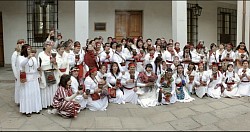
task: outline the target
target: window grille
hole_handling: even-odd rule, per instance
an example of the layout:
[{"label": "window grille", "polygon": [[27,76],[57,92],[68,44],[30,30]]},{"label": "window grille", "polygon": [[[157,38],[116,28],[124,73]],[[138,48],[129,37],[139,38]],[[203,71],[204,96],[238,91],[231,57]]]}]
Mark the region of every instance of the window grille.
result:
[{"label": "window grille", "polygon": [[191,8],[195,6],[195,4],[193,4],[187,3],[187,42],[190,43],[194,44],[194,46],[196,46],[198,42],[198,16],[195,16],[193,13],[193,9]]},{"label": "window grille", "polygon": [[54,30],[56,36],[58,29],[58,0],[27,0],[27,42],[33,47],[42,47],[43,45],[43,43],[47,38],[49,34],[50,30]]},{"label": "window grille", "polygon": [[237,32],[237,10],[233,9],[224,8],[218,7],[217,12],[217,31],[218,29],[217,38],[217,43],[227,43],[231,42],[235,47],[236,42]]}]

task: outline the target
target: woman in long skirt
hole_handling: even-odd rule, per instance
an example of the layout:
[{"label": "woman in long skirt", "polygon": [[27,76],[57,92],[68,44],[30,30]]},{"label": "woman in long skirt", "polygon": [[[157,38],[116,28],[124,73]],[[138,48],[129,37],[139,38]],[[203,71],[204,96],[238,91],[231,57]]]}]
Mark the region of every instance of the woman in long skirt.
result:
[{"label": "woman in long skirt", "polygon": [[24,113],[29,117],[31,116],[32,112],[40,113],[40,110],[42,110],[41,100],[40,89],[38,80],[38,76],[37,67],[38,69],[37,61],[35,57],[35,53],[31,53],[31,48],[28,44],[24,44],[26,45],[23,45],[20,58],[19,57],[20,63],[20,69],[27,74],[25,79],[23,78],[20,80],[26,80],[26,82],[22,81],[21,85],[20,86],[20,112],[23,113]]}]

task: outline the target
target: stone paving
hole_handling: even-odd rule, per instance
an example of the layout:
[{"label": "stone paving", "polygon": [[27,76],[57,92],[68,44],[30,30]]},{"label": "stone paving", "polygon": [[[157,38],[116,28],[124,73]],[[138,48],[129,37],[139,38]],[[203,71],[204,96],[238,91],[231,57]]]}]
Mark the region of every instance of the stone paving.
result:
[{"label": "stone paving", "polygon": [[93,112],[85,109],[79,113],[78,118],[72,119],[67,119],[63,118],[58,115],[52,115],[48,114],[46,109],[42,109],[41,114],[34,114],[30,117],[27,117],[19,112],[19,107],[14,102],[14,78],[10,67],[0,68],[0,130],[3,131],[34,130],[41,131],[52,130],[69,131],[80,130],[93,131],[97,130],[110,131],[120,130],[124,131],[129,130],[179,130],[190,130],[194,131],[207,130],[250,130],[250,97],[245,97],[233,99],[226,98],[214,99],[207,97],[200,99],[195,96],[196,100],[189,103],[178,103],[171,105],[166,105],[149,108],[143,108],[138,105],[133,105],[128,103],[124,105],[113,104],[109,104],[107,111],[101,112]]}]

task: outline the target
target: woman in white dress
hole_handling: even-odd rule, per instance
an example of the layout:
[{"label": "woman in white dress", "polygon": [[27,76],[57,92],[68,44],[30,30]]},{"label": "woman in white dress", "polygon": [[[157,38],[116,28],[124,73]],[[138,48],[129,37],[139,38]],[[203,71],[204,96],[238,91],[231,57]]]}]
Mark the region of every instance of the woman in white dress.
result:
[{"label": "woman in white dress", "polygon": [[70,78],[72,82],[71,81],[71,86],[73,94],[76,94],[79,90],[83,90],[84,94],[83,92],[83,95],[78,95],[75,97],[75,101],[79,103],[81,107],[80,108],[79,110],[82,110],[86,108],[87,102],[88,97],[84,91],[83,87],[84,86],[80,85],[80,82],[78,78],[79,74],[79,68],[77,67],[72,67],[70,71],[71,77],[72,78]]},{"label": "woman in white dress", "polygon": [[223,76],[221,72],[218,69],[218,63],[213,63],[212,66],[212,70],[210,70],[208,71],[208,75],[210,79],[210,81],[208,85],[208,88],[207,93],[209,97],[210,95],[210,97],[218,99],[221,98],[221,94],[222,80]]},{"label": "woman in white dress", "polygon": [[116,96],[115,97],[111,97],[109,100],[110,103],[125,104],[125,101],[123,99],[123,93],[121,89],[121,83],[122,73],[121,73],[117,62],[113,62],[111,65],[111,68],[109,73],[107,73],[107,79],[106,77],[107,85],[110,87],[108,88],[114,89],[116,90],[116,94],[115,94]]},{"label": "woman in white dress", "polygon": [[96,78],[97,72],[97,68],[94,68],[89,71],[89,76],[87,76],[84,82],[85,87],[86,91],[86,94],[89,95],[88,98],[87,108],[92,111],[106,111],[108,106],[108,100],[107,96],[106,96],[102,98],[100,96],[101,92],[102,94],[102,89],[98,88],[98,82]]},{"label": "woman in white dress", "polygon": [[38,62],[40,74],[40,88],[41,94],[42,106],[43,108],[47,108],[48,106],[52,106],[53,100],[53,98],[57,89],[57,85],[59,82],[59,80],[56,80],[56,79],[60,78],[55,76],[59,76],[57,70],[57,65],[56,58],[52,57],[52,42],[50,41],[46,41],[45,43],[44,41],[44,46],[45,50],[39,53],[38,56]]},{"label": "woman in white dress", "polygon": [[39,114],[42,109],[41,99],[40,90],[38,79],[38,74],[37,67],[38,69],[37,60],[34,56],[35,56],[35,52],[31,52],[31,47],[27,44],[26,44],[22,46],[22,48],[21,55],[19,59],[20,63],[20,69],[26,73],[26,82],[21,83],[20,86],[20,112],[25,114],[29,117],[31,116],[32,112],[35,112]]},{"label": "woman in white dress", "polygon": [[123,90],[124,94],[123,99],[126,103],[127,102],[134,104],[137,104],[138,98],[138,94],[136,93],[138,89],[138,87],[143,86],[144,86],[143,84],[139,83],[137,83],[137,80],[139,72],[138,72],[135,70],[136,66],[134,63],[129,63],[129,67],[128,70],[130,71],[124,72],[126,73],[122,76],[121,83],[123,86]]},{"label": "woman in white dress", "polygon": [[207,92],[208,85],[210,81],[209,78],[208,74],[207,76],[208,72],[206,71],[204,71],[204,64],[202,63],[201,62],[198,66],[198,70],[196,74],[195,80],[195,84],[196,86],[195,91],[196,95],[200,98],[203,98],[204,96]]},{"label": "woman in white dress", "polygon": [[156,106],[157,102],[156,89],[157,91],[156,86],[155,84],[157,80],[157,76],[155,74],[152,70],[152,66],[151,64],[147,64],[145,68],[145,71],[139,73],[137,82],[140,83],[144,84],[144,86],[141,86],[138,90],[138,92],[137,92],[139,96],[138,99],[138,103],[144,108]]},{"label": "woman in white dress", "polygon": [[223,82],[222,82],[224,89],[225,87],[223,94],[222,92],[222,96],[227,97],[231,97],[231,98],[235,96],[238,96],[238,84],[240,81],[240,79],[238,75],[234,70],[234,68],[232,64],[228,64],[227,69],[227,70],[223,75]]},{"label": "woman in white dress", "polygon": [[17,42],[17,44],[15,50],[12,55],[11,58],[11,62],[12,70],[14,74],[15,80],[15,93],[14,95],[15,103],[19,105],[20,101],[20,95],[19,97],[20,91],[20,74],[19,59],[20,54],[22,46],[25,42],[25,40],[23,39],[19,39]]},{"label": "woman in white dress", "polygon": [[57,48],[57,52],[56,59],[58,66],[59,79],[63,74],[69,74],[69,63],[67,58],[69,57],[67,55],[64,51],[64,46],[63,44],[59,44]]},{"label": "woman in white dress", "polygon": [[240,97],[243,96],[249,96],[250,90],[250,71],[248,67],[249,63],[248,60],[243,60],[243,68],[242,68],[238,70],[238,74],[240,78],[240,81],[238,87],[238,93]]},{"label": "woman in white dress", "polygon": [[188,91],[186,87],[187,79],[187,78],[184,74],[184,69],[183,65],[179,64],[177,67],[177,74],[174,75],[174,78],[176,78],[175,81],[174,89],[175,89],[177,100],[179,102],[190,102],[194,100],[195,100],[195,99],[191,97],[188,93]]}]

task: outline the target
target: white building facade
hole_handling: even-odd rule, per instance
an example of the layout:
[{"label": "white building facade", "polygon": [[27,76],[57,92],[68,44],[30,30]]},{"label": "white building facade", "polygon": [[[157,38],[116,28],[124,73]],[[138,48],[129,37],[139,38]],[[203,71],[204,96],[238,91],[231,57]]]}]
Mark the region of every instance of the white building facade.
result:
[{"label": "white building facade", "polygon": [[[188,42],[192,41],[195,44],[199,40],[204,40],[205,44],[207,47],[212,43],[221,43],[222,39],[226,39],[222,38],[220,34],[228,34],[230,42],[231,40],[236,46],[242,41],[244,41],[249,49],[249,26],[250,2],[248,1],[196,1],[58,1],[58,7],[56,21],[56,28],[62,35],[64,40],[72,39],[74,41],[80,41],[81,45],[85,45],[87,39],[93,39],[96,37],[103,36],[105,43],[108,36],[119,38],[143,36],[144,40],[151,38],[154,43],[157,38],[173,39],[174,41],[180,41],[182,48]],[[29,20],[29,13],[27,1],[0,1],[0,27],[2,26],[0,33],[0,61],[0,65],[5,66],[11,64],[11,56],[16,45],[17,40],[22,38],[26,40],[31,37],[28,33],[30,24],[34,24],[34,20]],[[188,8],[193,4],[199,4],[202,8],[201,16],[191,16]],[[37,47],[38,51],[42,51],[42,47]],[[98,23],[104,24],[107,26],[98,25]],[[96,28],[105,28],[99,30]],[[34,45],[35,43],[30,44]]]}]

